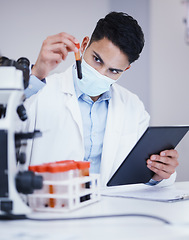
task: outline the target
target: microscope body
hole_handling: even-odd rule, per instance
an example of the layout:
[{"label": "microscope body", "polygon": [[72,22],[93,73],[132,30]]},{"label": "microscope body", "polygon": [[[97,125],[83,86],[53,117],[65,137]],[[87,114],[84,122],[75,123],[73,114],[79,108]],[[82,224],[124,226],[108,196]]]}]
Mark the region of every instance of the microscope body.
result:
[{"label": "microscope body", "polygon": [[[34,189],[38,189],[42,188],[42,177],[33,175],[35,174],[29,171],[25,171],[23,166],[25,163],[25,152],[19,153],[19,149],[22,145],[27,143],[27,138],[33,138],[36,133],[22,133],[18,127],[20,124],[18,123],[27,119],[27,115],[23,106],[24,96],[24,91],[23,70],[18,69],[14,66],[2,66],[1,64],[0,69],[0,216],[7,215],[22,215],[28,214],[31,210],[23,200],[21,196],[23,194],[32,193]],[[21,167],[19,170],[19,164]],[[28,78],[29,80],[29,73]]]},{"label": "microscope body", "polygon": [[0,122],[0,185],[0,207],[1,211],[6,212],[10,212],[14,214],[29,213],[30,211],[29,207],[26,206],[20,196],[16,188],[15,178],[18,171],[17,168],[16,150],[15,143],[15,138],[16,124],[18,121],[17,111],[17,107],[22,104],[23,94],[23,87],[22,72],[14,67],[0,67],[0,103],[2,107],[2,112]]}]

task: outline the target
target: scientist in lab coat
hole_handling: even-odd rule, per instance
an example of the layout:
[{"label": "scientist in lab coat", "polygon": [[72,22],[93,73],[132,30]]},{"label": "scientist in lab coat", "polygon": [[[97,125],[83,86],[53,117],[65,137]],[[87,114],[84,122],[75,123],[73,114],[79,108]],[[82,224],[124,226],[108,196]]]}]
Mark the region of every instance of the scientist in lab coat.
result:
[{"label": "scientist in lab coat", "polygon": [[[65,60],[69,52],[77,52],[78,50],[75,45],[79,41],[74,37],[67,33],[61,33],[48,37],[43,43],[37,60],[32,70],[32,74],[29,88],[25,91],[28,98],[25,103],[28,115],[28,120],[25,126],[30,132],[38,128],[44,135],[40,138],[36,138],[28,144],[28,163],[32,165],[48,162],[63,160],[79,160],[90,161],[91,165],[90,170],[91,173],[100,173],[102,187],[106,185],[108,181],[125,158],[149,125],[150,116],[145,110],[144,106],[137,96],[116,83],[121,75],[129,68],[131,63],[138,59],[144,45],[144,36],[141,28],[135,19],[125,13],[119,12],[111,12],[104,18],[99,20],[91,37],[85,37],[81,43],[82,61],[82,79],[78,78],[75,64],[62,73],[48,76],[50,71],[54,69],[60,62]],[[176,175],[175,170],[178,164],[178,154],[176,150],[165,150],[158,155],[152,155],[147,161],[147,166],[155,173],[149,184],[158,184],[167,185],[173,183]],[[37,93],[30,97],[28,96],[32,90]],[[46,84],[42,83],[44,78],[46,78]]]}]

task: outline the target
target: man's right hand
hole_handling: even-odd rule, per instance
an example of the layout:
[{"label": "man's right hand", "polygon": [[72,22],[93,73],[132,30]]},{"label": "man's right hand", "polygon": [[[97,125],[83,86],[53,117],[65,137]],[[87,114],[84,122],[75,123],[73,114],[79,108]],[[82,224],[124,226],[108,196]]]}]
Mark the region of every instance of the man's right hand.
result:
[{"label": "man's right hand", "polygon": [[45,78],[49,73],[51,71],[58,66],[59,63],[63,60],[65,60],[69,52],[74,51],[72,52],[77,52],[78,50],[75,45],[75,43],[78,43],[78,40],[74,37],[73,36],[63,32],[58,34],[47,37],[47,38],[43,43],[37,60],[35,64],[32,69],[32,75],[34,75],[39,79],[41,80]]}]

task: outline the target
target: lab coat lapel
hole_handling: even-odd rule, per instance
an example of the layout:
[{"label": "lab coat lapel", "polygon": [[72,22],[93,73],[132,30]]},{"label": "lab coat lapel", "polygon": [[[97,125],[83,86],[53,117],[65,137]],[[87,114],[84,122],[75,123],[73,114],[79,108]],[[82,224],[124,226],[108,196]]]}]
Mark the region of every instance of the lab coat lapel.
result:
[{"label": "lab coat lapel", "polygon": [[115,97],[116,92],[115,94],[114,92],[114,97],[110,99],[108,111],[108,114],[106,127],[104,139],[103,149],[101,163],[101,184],[105,186],[111,175],[114,162],[116,159],[116,153],[119,146],[119,140],[121,136],[121,130],[124,123],[124,121],[123,117],[121,117],[124,110],[124,105],[120,97]]},{"label": "lab coat lapel", "polygon": [[83,130],[82,121],[81,114],[78,102],[76,96],[72,95],[68,100],[66,106],[67,104],[67,108],[70,112],[71,113],[74,120],[78,126],[82,139],[83,137]]},{"label": "lab coat lapel", "polygon": [[68,110],[71,114],[74,120],[78,126],[78,128],[82,138],[83,140],[83,132],[82,119],[81,114],[77,97],[75,93],[74,83],[73,82],[72,67],[70,67],[65,73],[64,78],[62,81],[62,90],[63,94],[65,94],[66,101],[65,104]]}]

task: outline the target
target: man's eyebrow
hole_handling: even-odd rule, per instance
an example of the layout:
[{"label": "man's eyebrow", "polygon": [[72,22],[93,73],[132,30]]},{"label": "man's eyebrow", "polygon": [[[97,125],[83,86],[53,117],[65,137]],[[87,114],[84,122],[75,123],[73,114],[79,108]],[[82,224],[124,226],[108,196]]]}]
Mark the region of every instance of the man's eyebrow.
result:
[{"label": "man's eyebrow", "polygon": [[[99,54],[94,51],[93,50],[94,53],[99,59],[101,63],[105,63],[104,62],[100,56]],[[108,69],[112,71],[123,72],[123,70],[121,69],[114,68],[110,68]]]}]

